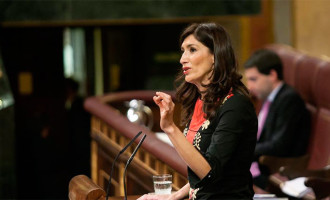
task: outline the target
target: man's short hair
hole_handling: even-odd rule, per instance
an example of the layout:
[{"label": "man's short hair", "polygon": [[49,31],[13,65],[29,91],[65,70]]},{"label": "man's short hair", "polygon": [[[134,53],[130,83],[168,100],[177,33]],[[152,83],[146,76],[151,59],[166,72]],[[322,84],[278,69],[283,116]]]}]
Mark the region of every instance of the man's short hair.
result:
[{"label": "man's short hair", "polygon": [[276,71],[279,80],[283,80],[283,67],[282,62],[278,55],[274,52],[270,50],[266,49],[261,49],[254,52],[244,65],[245,70],[246,69],[254,67],[256,67],[259,72],[263,74],[269,75],[272,69]]}]

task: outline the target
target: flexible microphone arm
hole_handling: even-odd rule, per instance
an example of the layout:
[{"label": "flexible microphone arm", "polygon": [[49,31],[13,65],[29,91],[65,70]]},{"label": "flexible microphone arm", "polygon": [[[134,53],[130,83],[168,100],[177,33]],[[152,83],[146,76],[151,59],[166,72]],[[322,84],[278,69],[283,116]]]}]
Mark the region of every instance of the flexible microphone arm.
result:
[{"label": "flexible microphone arm", "polygon": [[106,200],[108,200],[110,189],[111,181],[114,168],[115,163],[116,161],[123,152],[130,146],[131,146],[134,141],[141,135],[142,131],[141,131],[132,139],[131,140],[116,156],[112,164],[112,168],[111,168],[109,180],[107,188]]},{"label": "flexible microphone arm", "polygon": [[125,180],[127,168],[133,159],[138,150],[146,137],[146,134],[144,134],[142,138],[134,150],[132,154],[129,159],[128,159],[125,167],[123,176],[124,190],[125,198],[123,199],[127,200],[126,184],[126,180]]}]

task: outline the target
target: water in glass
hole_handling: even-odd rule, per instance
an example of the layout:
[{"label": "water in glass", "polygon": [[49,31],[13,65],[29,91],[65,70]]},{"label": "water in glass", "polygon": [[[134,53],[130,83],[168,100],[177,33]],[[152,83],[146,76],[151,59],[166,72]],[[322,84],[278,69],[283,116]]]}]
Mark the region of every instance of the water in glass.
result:
[{"label": "water in glass", "polygon": [[166,174],[162,175],[153,176],[153,178],[155,194],[171,194],[172,186],[172,175]]}]

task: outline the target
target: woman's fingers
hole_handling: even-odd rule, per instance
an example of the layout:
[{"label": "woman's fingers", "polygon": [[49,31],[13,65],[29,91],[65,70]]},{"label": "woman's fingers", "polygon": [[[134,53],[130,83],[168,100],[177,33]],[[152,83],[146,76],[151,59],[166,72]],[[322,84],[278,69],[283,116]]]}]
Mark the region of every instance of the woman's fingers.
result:
[{"label": "woman's fingers", "polygon": [[167,110],[169,109],[169,105],[171,105],[172,101],[170,96],[164,93],[158,92],[156,92],[156,96],[153,97],[154,102],[159,106],[163,106],[162,107]]},{"label": "woman's fingers", "polygon": [[162,92],[156,92],[156,96],[158,101],[159,99],[159,103],[158,104],[156,103],[158,106],[160,102],[161,104],[162,102],[162,104],[164,107],[165,108],[168,110],[169,108],[174,107],[174,104],[170,95],[167,94]]},{"label": "woman's fingers", "polygon": [[170,103],[172,100],[171,96],[165,93],[161,92],[156,92],[156,96],[158,96],[163,100],[168,103]]},{"label": "woman's fingers", "polygon": [[148,194],[144,194],[144,195],[138,198],[137,200],[152,200],[157,198],[152,198],[154,197]]},{"label": "woman's fingers", "polygon": [[138,200],[145,200],[145,195],[142,196],[137,199]]},{"label": "woman's fingers", "polygon": [[154,96],[153,98],[154,102],[158,105],[161,111],[165,109],[165,110],[168,109],[168,106],[166,102],[164,101],[163,100],[160,96]]},{"label": "woman's fingers", "polygon": [[158,200],[163,199],[169,197],[167,196],[163,196],[162,194],[162,196],[150,194],[146,194],[142,196],[137,199],[138,200]]},{"label": "woman's fingers", "polygon": [[160,96],[154,96],[153,98],[154,102],[158,105],[160,104],[161,100]]}]

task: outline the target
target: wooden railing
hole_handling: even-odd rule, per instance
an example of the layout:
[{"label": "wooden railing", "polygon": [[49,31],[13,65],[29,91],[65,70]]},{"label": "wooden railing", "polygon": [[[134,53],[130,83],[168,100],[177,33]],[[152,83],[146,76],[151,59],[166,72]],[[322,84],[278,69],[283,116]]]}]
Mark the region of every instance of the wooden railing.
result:
[{"label": "wooden railing", "polygon": [[[133,195],[153,192],[152,175],[164,173],[168,173],[173,175],[173,190],[177,190],[187,183],[186,175],[187,175],[186,166],[173,147],[161,141],[155,136],[154,131],[160,131],[159,124],[159,111],[155,104],[151,101],[155,93],[154,91],[131,91],[125,92],[113,93],[99,97],[90,97],[85,102],[85,108],[92,114],[91,125],[91,135],[92,139],[91,150],[91,175],[94,182],[106,191],[111,167],[113,161],[118,152],[140,131],[147,135],[145,140],[127,171],[127,193]],[[137,99],[144,100],[154,113],[154,121],[155,127],[151,130],[143,126],[130,122],[123,114],[125,111],[124,102],[132,99]],[[124,165],[137,144],[133,144],[118,160],[115,166],[114,177],[112,178],[110,195],[120,196],[124,195],[123,182]],[[175,120],[178,121],[179,117],[179,106],[175,111]]]}]

